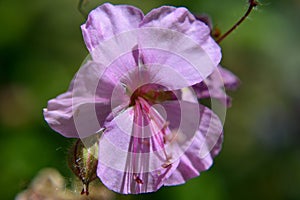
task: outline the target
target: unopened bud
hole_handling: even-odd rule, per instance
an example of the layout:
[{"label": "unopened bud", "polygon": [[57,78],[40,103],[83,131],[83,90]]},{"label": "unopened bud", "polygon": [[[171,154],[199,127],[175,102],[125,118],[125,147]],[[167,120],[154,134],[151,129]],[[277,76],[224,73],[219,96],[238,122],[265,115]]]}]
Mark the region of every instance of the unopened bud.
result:
[{"label": "unopened bud", "polygon": [[68,163],[70,168],[75,175],[81,180],[83,184],[83,188],[81,194],[84,194],[88,195],[89,193],[88,186],[89,188],[89,183],[97,178],[96,172],[97,168],[98,160],[98,140],[94,140],[88,144],[84,144],[81,139],[77,139],[77,140],[71,148],[68,155]]}]

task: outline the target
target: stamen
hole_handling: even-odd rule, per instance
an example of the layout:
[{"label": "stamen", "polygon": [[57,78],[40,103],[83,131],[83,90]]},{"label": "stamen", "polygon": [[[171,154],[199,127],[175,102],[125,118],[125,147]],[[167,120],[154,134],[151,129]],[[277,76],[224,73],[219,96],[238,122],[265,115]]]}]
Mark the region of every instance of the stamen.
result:
[{"label": "stamen", "polygon": [[167,168],[171,166],[172,164],[172,160],[171,162],[172,156],[171,157],[170,155],[166,157],[166,162],[163,164],[162,165],[163,168]]},{"label": "stamen", "polygon": [[[169,141],[166,137],[167,136],[166,131],[169,125],[169,122],[167,122],[159,115],[154,111],[151,108],[147,102],[147,101],[140,97],[137,97],[137,98],[135,106],[140,106],[139,108],[148,114],[146,115],[153,125],[154,126],[150,126],[153,133],[156,133],[158,130],[160,134],[154,134],[153,139],[157,141],[157,142],[160,146],[165,157],[165,161],[166,162],[161,165],[163,168],[167,168],[172,164],[171,160],[172,156],[167,153],[165,147],[166,142]],[[138,182],[139,180],[137,176],[136,176],[135,180]],[[172,139],[175,136],[171,136]]]},{"label": "stamen", "polygon": [[146,145],[146,146],[150,147],[150,142],[148,140],[144,139],[142,140],[142,144]]},{"label": "stamen", "polygon": [[230,29],[218,39],[215,41],[218,43],[220,43],[232,32],[246,19],[253,9],[255,7],[259,5],[259,2],[255,0],[249,0],[249,5],[248,9],[242,18]]},{"label": "stamen", "polygon": [[163,164],[162,165],[163,168],[167,168],[171,166],[173,164],[169,162],[167,162]]},{"label": "stamen", "polygon": [[177,139],[178,133],[176,131],[172,131],[170,134],[166,135],[164,135],[164,141],[168,142],[167,141],[170,143],[172,143]]},{"label": "stamen", "polygon": [[136,175],[134,175],[134,180],[139,184],[143,184],[143,183],[142,179],[138,178],[140,177]]},{"label": "stamen", "polygon": [[162,129],[163,138],[163,142],[165,145],[167,141],[166,138],[166,130],[170,123],[170,122],[167,121],[164,125]]}]

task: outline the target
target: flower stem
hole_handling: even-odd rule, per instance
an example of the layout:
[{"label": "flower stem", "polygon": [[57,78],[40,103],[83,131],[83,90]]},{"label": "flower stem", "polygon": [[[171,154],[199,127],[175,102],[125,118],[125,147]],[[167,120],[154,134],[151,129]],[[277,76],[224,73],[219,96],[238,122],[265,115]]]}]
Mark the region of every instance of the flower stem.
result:
[{"label": "flower stem", "polygon": [[220,43],[232,32],[247,18],[253,9],[255,7],[260,4],[259,3],[259,2],[255,0],[249,0],[249,6],[247,11],[246,12],[235,25],[231,28],[224,34],[217,39],[216,42],[219,43]]}]

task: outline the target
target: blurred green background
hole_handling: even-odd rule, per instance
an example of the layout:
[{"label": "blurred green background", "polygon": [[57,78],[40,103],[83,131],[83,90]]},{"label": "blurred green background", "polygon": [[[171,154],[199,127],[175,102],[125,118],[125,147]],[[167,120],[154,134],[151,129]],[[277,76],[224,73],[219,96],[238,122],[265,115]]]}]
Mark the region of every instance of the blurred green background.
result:
[{"label": "blurred green background", "polygon": [[[222,152],[215,160],[214,166],[208,171],[180,186],[162,188],[157,193],[135,196],[128,196],[124,199],[201,199],[205,200],[242,199],[280,199],[295,200],[300,198],[300,88],[300,0],[261,0],[262,5],[258,7],[242,25],[221,44],[223,53],[222,65],[227,67],[240,77],[242,84],[238,91],[231,93],[233,100],[233,107],[228,110],[225,127],[225,139]],[[0,199],[13,199],[18,192],[25,189],[39,170],[45,167],[53,167],[59,170],[68,180],[72,177],[67,167],[65,155],[72,140],[64,138],[50,129],[43,119],[42,108],[47,105],[47,101],[66,90],[72,77],[78,69],[87,54],[80,30],[80,25],[85,21],[77,9],[77,0],[0,0],[0,164]],[[208,13],[212,18],[214,23],[224,32],[247,10],[247,0],[204,0],[200,1],[130,0],[110,2],[131,4],[139,7],[145,12],[164,4],[188,7],[193,13]],[[85,9],[89,10],[104,2],[91,0]]]}]

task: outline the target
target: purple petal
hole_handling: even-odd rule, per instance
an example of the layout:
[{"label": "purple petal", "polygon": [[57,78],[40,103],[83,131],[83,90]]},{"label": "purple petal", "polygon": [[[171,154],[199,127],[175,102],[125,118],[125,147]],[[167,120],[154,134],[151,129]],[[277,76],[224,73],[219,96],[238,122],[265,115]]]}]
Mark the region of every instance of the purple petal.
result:
[{"label": "purple petal", "polygon": [[[97,91],[98,80],[102,75],[105,68],[99,64],[94,62],[88,61],[78,72],[74,78],[67,92],[49,101],[46,109],[44,109],[44,116],[51,128],[66,137],[86,137],[99,131],[103,123],[107,116],[111,111],[110,102],[110,97],[105,89]],[[109,84],[106,84],[106,88],[109,88]],[[100,110],[102,112],[96,112],[96,110]]]},{"label": "purple petal", "polygon": [[[209,27],[202,22],[198,20],[185,8],[178,8],[165,6],[154,10],[147,14],[140,25],[138,40],[139,46],[145,66],[160,65],[160,68],[164,68],[165,71],[156,73],[160,80],[172,81],[174,86],[169,88],[174,90],[193,85],[203,80],[213,72],[220,60],[221,56],[220,47],[211,39]],[[178,81],[178,75],[182,76]],[[173,74],[179,74],[174,77]],[[172,74],[167,76],[166,74]],[[164,83],[163,85],[167,87]]]},{"label": "purple petal", "polygon": [[195,19],[194,15],[190,13],[187,9],[183,7],[179,8],[168,6],[163,6],[156,9],[151,10],[144,18],[139,27],[153,27],[165,29],[170,29],[184,34],[190,37],[198,43],[201,44],[205,42],[209,38],[210,31],[209,27],[202,22]]},{"label": "purple petal", "polygon": [[239,86],[240,82],[239,78],[230,71],[220,66],[219,65],[218,69],[222,78],[224,83],[225,89],[231,90],[235,90]]},{"label": "purple petal", "polygon": [[206,14],[201,14],[199,15],[194,15],[196,19],[201,21],[205,23],[210,29],[211,32],[213,29],[213,25],[212,20],[210,16]]},{"label": "purple petal", "polygon": [[79,137],[79,136],[76,129],[72,115],[73,114],[72,107],[72,93],[73,92],[69,91],[65,93],[60,95],[54,99],[53,99],[48,102],[48,106],[43,111],[45,120],[46,120],[49,125],[52,129],[66,137]]},{"label": "purple petal", "polygon": [[86,23],[81,26],[84,39],[87,47],[90,52],[100,44],[103,41],[108,39],[122,32],[128,31],[137,28],[139,24],[143,18],[143,13],[138,9],[132,6],[123,5],[119,5],[115,6],[108,3],[106,3],[93,10],[89,15]]},{"label": "purple petal", "polygon": [[[176,90],[191,86],[205,79],[212,71],[215,68],[208,57],[206,56],[204,51],[196,45],[190,48],[186,49],[179,49],[176,53],[176,46],[174,49],[171,45],[165,49],[161,49],[159,45],[157,45],[157,49],[150,48],[143,46],[144,49],[141,50],[143,56],[143,60],[146,66],[152,75],[153,83],[159,84],[171,90]],[[165,41],[169,39],[159,37],[160,33],[155,34],[159,38],[152,37],[153,41],[152,45],[156,44],[156,42],[162,44],[161,41]],[[172,41],[170,44],[174,44]],[[148,41],[150,42],[150,38]],[[180,46],[184,48],[184,46]]]},{"label": "purple petal", "polygon": [[126,194],[130,193],[135,194],[155,191],[162,186],[166,178],[168,178],[178,165],[178,161],[167,161],[164,149],[163,136],[164,136],[162,132],[164,125],[164,120],[155,109],[149,107],[142,102],[121,112],[105,124],[105,130],[99,142],[99,158],[97,174],[101,180],[109,189]]},{"label": "purple petal", "polygon": [[[161,187],[162,187],[167,177],[171,175],[178,165],[179,160],[169,166],[160,170],[156,170],[151,172],[137,173],[131,173],[114,169],[108,166],[104,165],[100,162],[98,163],[97,174],[103,184],[111,190],[119,193],[126,194],[135,194],[152,192],[156,191]],[[147,160],[140,160],[142,161],[147,163]],[[133,158],[128,157],[129,161]]]},{"label": "purple petal", "polygon": [[231,104],[231,98],[226,94],[225,89],[229,89],[230,90],[235,89],[237,88],[239,84],[239,80],[234,74],[218,65],[218,68],[206,79],[204,81],[193,86],[193,88],[197,94],[198,98],[212,98],[217,99],[225,105],[230,106]]},{"label": "purple petal", "polygon": [[[100,120],[106,117],[111,111],[110,104],[105,102],[101,103],[93,101],[90,102],[86,99],[82,99],[83,104],[72,105],[73,98],[72,97],[72,92],[69,91],[53,99],[48,102],[48,107],[44,111],[44,117],[47,122],[52,129],[66,137],[79,138],[83,138],[96,133],[101,129],[102,122]],[[95,108],[102,111],[97,115],[93,116],[91,113],[95,112]],[[79,115],[81,119],[74,119],[74,116],[78,118]]]},{"label": "purple petal", "polygon": [[[172,55],[173,61],[170,58],[168,65],[161,64],[158,62],[163,62],[167,61],[163,57],[163,52],[160,56],[157,56],[156,59],[157,63],[148,64],[140,67],[130,72],[124,81],[126,83],[133,89],[145,84],[154,84],[159,85],[169,91],[176,90],[192,85],[197,80],[201,77],[199,75],[193,66],[189,65],[186,61],[179,59],[177,63],[175,62],[171,64],[169,63],[176,61],[176,57]],[[152,53],[150,50],[143,50],[143,55],[146,55],[146,57]],[[179,70],[180,63],[185,63],[186,68],[181,68]],[[192,74],[193,69],[195,73]],[[153,53],[157,55],[157,52]],[[163,60],[157,60],[161,58]]]},{"label": "purple petal", "polygon": [[212,61],[216,66],[220,63],[222,55],[221,54],[221,50],[219,46],[215,41],[213,38],[209,37],[203,45],[201,45],[201,46],[208,55]]},{"label": "purple petal", "polygon": [[200,172],[209,169],[213,162],[213,157],[217,155],[221,149],[222,139],[222,125],[218,117],[209,109],[201,105],[200,109],[201,117],[199,129],[196,134],[192,143],[187,150],[184,155],[180,158],[180,162],[175,172],[166,180],[165,185],[176,185],[185,183],[188,180],[195,177],[200,175]]},{"label": "purple petal", "polygon": [[144,28],[147,27],[152,27],[164,29],[170,29],[170,30],[182,33],[187,36],[201,46],[208,55],[215,66],[218,65],[221,59],[221,52],[220,48],[216,43],[210,36],[210,29],[205,23],[201,21],[196,19],[193,14],[192,14],[185,8],[177,8],[169,6],[164,6],[159,8],[158,8],[151,11],[145,16],[140,26]]}]

